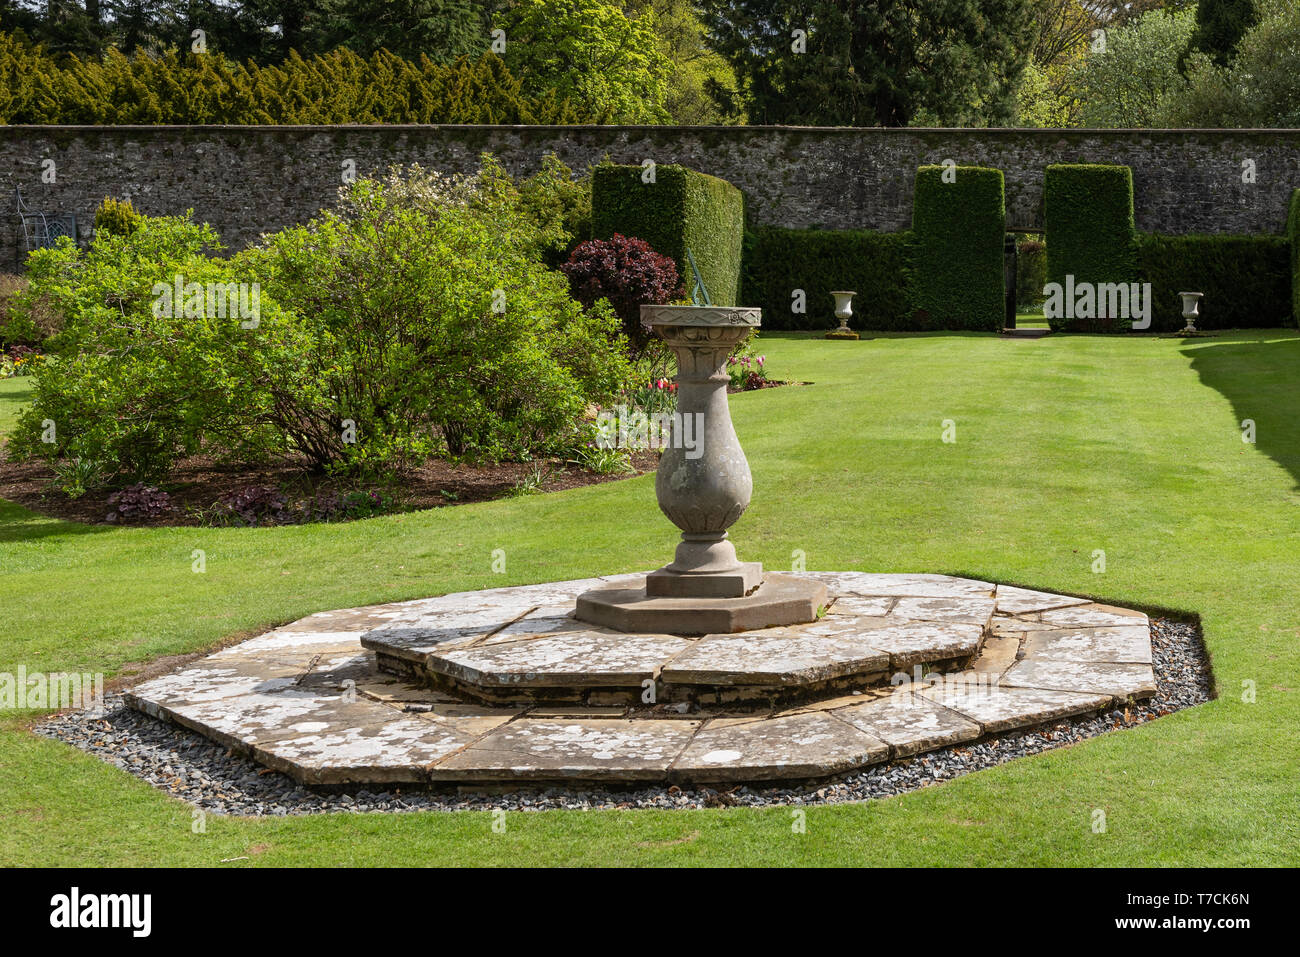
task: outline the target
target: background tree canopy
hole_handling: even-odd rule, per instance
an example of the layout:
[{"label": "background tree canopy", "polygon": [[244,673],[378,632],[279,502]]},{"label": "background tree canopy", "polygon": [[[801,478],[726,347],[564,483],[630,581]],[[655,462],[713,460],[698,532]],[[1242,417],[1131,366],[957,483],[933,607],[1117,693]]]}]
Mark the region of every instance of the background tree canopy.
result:
[{"label": "background tree canopy", "polygon": [[0,0],[0,121],[48,123],[503,122],[713,125],[733,123],[877,126],[1271,126],[1300,124],[1297,0],[778,0]]},{"label": "background tree canopy", "polygon": [[921,113],[947,125],[987,125],[1012,119],[1015,107],[1015,89],[1035,36],[1032,0],[899,0],[886,4],[865,0],[701,0],[700,5],[714,47],[731,62],[740,83],[739,95],[747,100],[751,123],[818,125],[905,126]]}]

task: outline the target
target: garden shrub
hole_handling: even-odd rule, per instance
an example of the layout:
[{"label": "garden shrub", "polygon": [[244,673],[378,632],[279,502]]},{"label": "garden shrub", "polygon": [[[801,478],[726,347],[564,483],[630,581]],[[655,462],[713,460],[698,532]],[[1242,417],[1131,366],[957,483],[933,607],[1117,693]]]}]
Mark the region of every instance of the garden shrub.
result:
[{"label": "garden shrub", "polygon": [[[1044,222],[1047,246],[1047,282],[1065,284],[1071,275],[1075,283],[1125,283],[1137,281],[1138,263],[1131,169],[1125,166],[1093,164],[1055,164],[1047,167],[1044,184]],[[1048,318],[1053,330],[1100,331],[1128,331],[1132,327],[1129,319],[1101,314],[1094,318]]]},{"label": "garden shrub", "polygon": [[520,211],[539,231],[541,238],[541,258],[550,268],[559,268],[577,245],[591,237],[592,218],[590,174],[575,178],[571,169],[553,154],[546,154],[539,171],[518,185]]},{"label": "garden shrub", "polygon": [[913,245],[909,288],[916,324],[923,327],[996,331],[1003,327],[1005,315],[1004,272],[1005,203],[1002,171],[983,167],[955,167],[951,182],[944,182],[945,166],[924,166],[916,170],[912,233]]},{"label": "garden shrub", "polygon": [[134,209],[130,200],[120,201],[106,196],[95,213],[94,228],[96,232],[103,231],[121,236],[129,235],[139,227],[140,216]]},{"label": "garden shrub", "polygon": [[[34,251],[29,258],[30,296],[46,296],[65,317],[64,328],[49,340],[47,356],[36,371],[32,403],[20,416],[9,448],[18,455],[42,457],[53,463],[78,462],[78,473],[109,483],[124,479],[142,483],[164,476],[178,459],[204,448],[244,459],[260,458],[277,448],[276,438],[262,427],[266,401],[247,357],[256,354],[272,365],[282,358],[265,350],[283,326],[274,305],[262,299],[257,329],[246,329],[235,312],[208,308],[207,290],[250,289],[255,281],[239,258],[228,260],[206,255],[220,249],[215,232],[184,217],[145,218],[130,236],[100,232],[83,253],[65,236],[55,246]],[[171,291],[179,282],[189,296],[172,303]],[[290,343],[287,354],[295,354],[303,343]]]},{"label": "garden shrub", "polygon": [[[909,313],[905,276],[909,260],[910,233],[881,233],[865,230],[829,230],[756,227],[746,232],[741,302],[763,308],[762,324],[765,330],[827,330],[837,327],[831,290],[857,290],[853,303],[852,329],[901,330],[916,328]],[[796,312],[795,290],[803,290],[802,312]]]},{"label": "garden shrub", "polygon": [[226,259],[211,228],[183,218],[143,218],[129,236],[100,230],[83,253],[68,238],[29,257],[30,287],[18,297],[46,297],[67,320],[37,368],[32,403],[21,416],[9,447],[19,456],[46,458],[74,494],[95,483],[148,482],[163,477],[181,458],[201,452],[229,461],[296,460],[320,470],[373,474],[409,466],[438,451],[496,459],[564,449],[589,403],[614,395],[626,379],[625,345],[608,305],[586,310],[569,296],[567,279],[540,262],[546,232],[528,219],[512,186],[489,168],[479,178],[418,178],[403,189],[364,179],[345,189],[339,207]]},{"label": "garden shrub", "polygon": [[1033,306],[1042,302],[1044,298],[1043,289],[1047,282],[1046,275],[1046,244],[1038,239],[1019,238],[1017,246],[1016,301],[1018,306]]},{"label": "garden shrub", "polygon": [[598,165],[592,172],[592,237],[607,240],[616,233],[645,240],[651,247],[673,259],[688,296],[695,282],[685,253],[689,249],[714,305],[735,305],[739,302],[744,223],[744,203],[741,191],[726,181],[675,165],[655,166],[652,183],[644,181],[650,171],[638,166]]},{"label": "garden shrub", "polygon": [[30,282],[26,277],[0,272],[0,347],[27,346],[40,346],[62,326],[62,317],[47,295],[30,293]]},{"label": "garden shrub", "polygon": [[1300,189],[1294,189],[1290,199],[1287,223],[1287,234],[1290,245],[1289,273],[1292,285],[1292,314],[1296,321],[1300,323]]},{"label": "garden shrub", "polygon": [[573,297],[590,310],[602,299],[608,302],[618,317],[634,355],[641,354],[653,334],[642,322],[639,307],[645,304],[665,304],[681,297],[677,270],[672,259],[653,250],[646,241],[615,234],[610,240],[588,240],[577,247],[562,268],[569,281]]},{"label": "garden shrub", "polygon": [[393,200],[385,183],[362,179],[346,190],[338,209],[324,212],[310,223],[274,234],[250,252],[271,298],[290,312],[307,347],[291,361],[270,373],[271,422],[314,466],[366,473],[413,464],[438,451],[490,459],[523,458],[561,446],[588,404],[616,392],[627,371],[616,320],[607,306],[586,310],[570,297],[566,277],[545,267],[538,256],[538,229],[526,218],[512,190],[498,177],[491,175],[452,191],[440,206],[417,207]]},{"label": "garden shrub", "polygon": [[1152,310],[1151,331],[1169,332],[1183,329],[1181,290],[1204,292],[1196,325],[1201,329],[1276,327],[1291,323],[1293,284],[1290,268],[1290,250],[1287,238],[1275,236],[1196,235],[1138,235],[1139,267],[1142,281],[1151,282]]}]

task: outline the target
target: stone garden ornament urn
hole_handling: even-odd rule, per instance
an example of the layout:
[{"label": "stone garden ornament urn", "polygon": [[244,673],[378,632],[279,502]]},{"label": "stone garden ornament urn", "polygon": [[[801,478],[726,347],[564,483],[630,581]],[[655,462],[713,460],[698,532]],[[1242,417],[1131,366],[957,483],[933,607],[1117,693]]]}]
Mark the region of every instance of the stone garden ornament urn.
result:
[{"label": "stone garden ornament urn", "polygon": [[657,632],[686,635],[730,632],[814,621],[827,600],[823,584],[783,575],[764,575],[760,562],[741,562],[727,532],[750,504],[752,481],[749,466],[734,429],[728,408],[726,360],[736,345],[760,325],[761,309],[752,307],[704,305],[642,305],[641,319],[667,343],[677,358],[677,407],[667,448],[662,453],[656,476],[656,494],[661,511],[682,531],[673,561],[646,576],[641,587],[603,586],[578,596],[576,618],[626,632]]},{"label": "stone garden ornament urn", "polygon": [[838,328],[826,334],[824,338],[833,339],[851,339],[855,340],[860,337],[848,327],[848,321],[852,315],[852,298],[856,295],[856,291],[839,290],[830,292],[835,302],[834,313],[840,324]]},{"label": "stone garden ornament urn", "polygon": [[1199,301],[1204,295],[1200,292],[1180,292],[1183,304],[1182,314],[1185,321],[1185,327],[1181,332],[1186,335],[1195,335],[1199,332],[1195,327],[1195,321],[1198,317],[1198,307]]}]

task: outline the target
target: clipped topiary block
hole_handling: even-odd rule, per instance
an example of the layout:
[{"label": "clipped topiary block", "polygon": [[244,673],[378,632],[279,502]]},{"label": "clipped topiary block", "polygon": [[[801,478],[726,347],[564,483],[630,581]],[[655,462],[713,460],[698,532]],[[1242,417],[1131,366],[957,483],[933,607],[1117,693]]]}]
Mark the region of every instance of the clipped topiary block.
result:
[{"label": "clipped topiary block", "polygon": [[758,227],[746,232],[742,285],[742,302],[762,308],[764,330],[825,330],[837,327],[832,291],[842,289],[862,290],[853,303],[852,328],[874,330],[908,330],[917,328],[910,318],[905,277],[909,260],[910,232],[884,233],[862,230],[829,230]]},{"label": "clipped topiary block", "polygon": [[1005,309],[1004,272],[1005,201],[1003,173],[997,169],[979,167],[921,166],[917,171],[914,190],[912,267],[908,289],[916,323],[935,328],[999,331],[1003,326]]},{"label": "clipped topiary block", "polygon": [[593,238],[608,239],[616,233],[645,240],[656,251],[674,259],[688,296],[695,280],[685,253],[689,248],[713,303],[717,305],[738,305],[744,226],[744,205],[742,192],[726,181],[676,165],[654,166],[652,178],[643,167],[603,164],[594,168],[592,182],[592,218]]},{"label": "clipped topiary block", "polygon": [[1285,237],[1262,235],[1177,235],[1139,234],[1139,268],[1144,282],[1151,283],[1152,319],[1151,332],[1177,332],[1185,328],[1180,292],[1195,291],[1204,293],[1197,329],[1275,328],[1285,324],[1292,313],[1293,270],[1287,258],[1294,254]]},{"label": "clipped topiary block", "polygon": [[854,332],[842,332],[838,331],[827,332],[824,336],[825,339],[840,340],[859,340],[860,336]]},{"label": "clipped topiary block", "polygon": [[1290,268],[1292,315],[1293,321],[1300,322],[1300,189],[1294,189],[1291,195],[1287,225],[1287,233],[1290,244]]},{"label": "clipped topiary block", "polygon": [[[1044,186],[1044,222],[1047,252],[1047,282],[1061,285],[1076,288],[1083,283],[1094,285],[1128,283],[1138,280],[1138,251],[1131,170],[1128,166],[1093,164],[1055,164],[1046,168]],[[1132,320],[1097,309],[1098,315],[1087,317],[1048,317],[1052,329],[1083,331],[1130,331]]]}]

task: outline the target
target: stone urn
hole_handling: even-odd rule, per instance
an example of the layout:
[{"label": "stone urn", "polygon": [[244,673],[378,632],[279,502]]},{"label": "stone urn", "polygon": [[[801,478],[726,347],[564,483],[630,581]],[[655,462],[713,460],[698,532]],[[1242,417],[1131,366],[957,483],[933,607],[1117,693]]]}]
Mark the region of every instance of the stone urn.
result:
[{"label": "stone urn", "polygon": [[656,494],[660,510],[683,532],[673,562],[647,578],[647,594],[684,597],[740,597],[756,587],[762,579],[761,564],[740,562],[727,532],[749,505],[752,492],[751,471],[730,419],[727,390],[730,379],[725,364],[734,347],[760,325],[761,309],[753,307],[642,305],[641,320],[658,334],[674,352],[677,362],[677,410],[671,439],[661,457],[656,476]]},{"label": "stone urn", "polygon": [[1185,328],[1181,330],[1183,334],[1194,335],[1199,331],[1195,328],[1195,320],[1199,317],[1198,304],[1204,293],[1198,292],[1179,292],[1183,304],[1182,315],[1185,321]]},{"label": "stone urn", "polygon": [[849,328],[848,321],[852,315],[852,299],[856,292],[841,290],[831,292],[835,302],[834,314],[839,321],[839,327],[831,332],[826,334],[825,338],[838,339],[859,339],[858,335]]}]

